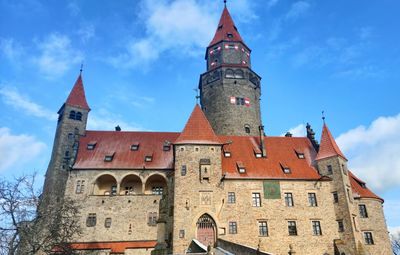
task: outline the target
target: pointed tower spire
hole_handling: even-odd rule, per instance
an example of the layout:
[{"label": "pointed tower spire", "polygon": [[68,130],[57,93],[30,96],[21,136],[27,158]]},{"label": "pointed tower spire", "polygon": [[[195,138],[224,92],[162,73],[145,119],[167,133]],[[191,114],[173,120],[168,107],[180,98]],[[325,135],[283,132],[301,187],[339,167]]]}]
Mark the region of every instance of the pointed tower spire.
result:
[{"label": "pointed tower spire", "polygon": [[82,108],[80,109],[90,110],[90,109],[86,100],[84,88],[82,78],[82,74],[80,73],[68,97],[65,103],[67,105]]},{"label": "pointed tower spire", "polygon": [[221,144],[218,138],[214,132],[210,124],[198,104],[197,103],[189,119],[186,124],[184,129],[180,135],[175,142],[175,144]]},{"label": "pointed tower spire", "polygon": [[341,151],[333,137],[325,122],[324,123],[321,138],[320,145],[318,153],[316,157],[316,160],[318,160],[334,156],[339,156],[346,160],[348,160],[347,159]]},{"label": "pointed tower spire", "polygon": [[226,2],[225,1],[225,6],[223,11],[214,37],[210,43],[209,46],[213,45],[221,41],[231,41],[240,42],[244,43],[240,35],[226,6]]}]

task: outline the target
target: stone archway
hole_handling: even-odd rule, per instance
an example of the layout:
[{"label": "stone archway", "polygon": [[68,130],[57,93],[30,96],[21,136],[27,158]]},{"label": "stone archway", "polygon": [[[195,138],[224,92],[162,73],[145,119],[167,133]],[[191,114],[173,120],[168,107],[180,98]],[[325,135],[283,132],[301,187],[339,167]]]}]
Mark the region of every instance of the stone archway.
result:
[{"label": "stone archway", "polygon": [[196,226],[197,224],[197,235],[196,237],[198,241],[199,241],[206,246],[211,245],[209,246],[213,247],[216,241],[216,232],[217,228],[215,222],[211,216],[207,214],[203,214],[198,220]]}]

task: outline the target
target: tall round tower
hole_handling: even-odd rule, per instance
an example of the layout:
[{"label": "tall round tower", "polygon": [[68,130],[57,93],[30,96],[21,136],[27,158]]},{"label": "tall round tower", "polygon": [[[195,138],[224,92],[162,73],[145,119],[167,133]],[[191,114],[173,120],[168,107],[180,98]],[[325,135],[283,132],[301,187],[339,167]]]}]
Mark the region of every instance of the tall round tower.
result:
[{"label": "tall round tower", "polygon": [[228,10],[225,6],[214,37],[208,46],[205,58],[207,62],[207,71],[201,75],[199,84],[201,105],[205,114],[216,134],[223,135],[246,135],[255,136],[259,134],[259,126],[261,125],[260,102],[261,91],[260,84],[261,77],[256,74],[251,68],[250,50],[243,41],[232,19]]}]

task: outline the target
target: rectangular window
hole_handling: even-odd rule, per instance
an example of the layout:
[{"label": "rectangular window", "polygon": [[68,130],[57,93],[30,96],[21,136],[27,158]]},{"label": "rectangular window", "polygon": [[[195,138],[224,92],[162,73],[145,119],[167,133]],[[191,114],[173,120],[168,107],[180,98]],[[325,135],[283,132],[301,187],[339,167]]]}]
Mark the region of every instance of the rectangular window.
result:
[{"label": "rectangular window", "polygon": [[330,176],[331,175],[333,174],[332,165],[327,165],[327,172]]},{"label": "rectangular window", "polygon": [[362,205],[364,204],[360,205],[359,206],[360,217],[362,218],[368,218],[368,214],[367,212],[366,205]]},{"label": "rectangular window", "polygon": [[289,235],[293,236],[297,235],[297,232],[296,221],[288,221],[288,231]]},{"label": "rectangular window", "polygon": [[287,207],[293,207],[294,205],[293,197],[292,193],[284,193],[285,197],[285,203]]},{"label": "rectangular window", "polygon": [[320,226],[320,221],[312,221],[313,235],[322,235],[321,224]]},{"label": "rectangular window", "polygon": [[186,165],[182,165],[181,170],[181,176],[185,176],[187,172],[187,168]]},{"label": "rectangular window", "polygon": [[335,191],[336,192],[332,192],[333,198],[334,203],[338,203],[339,201],[338,193]]},{"label": "rectangular window", "polygon": [[339,220],[337,221],[338,225],[338,232],[344,232],[344,225],[343,220]]},{"label": "rectangular window", "polygon": [[155,195],[162,195],[163,193],[163,187],[152,187],[152,194]]},{"label": "rectangular window", "polygon": [[375,244],[374,243],[373,237],[371,232],[364,232],[365,245],[366,244],[371,245]]},{"label": "rectangular window", "polygon": [[83,193],[85,185],[85,181],[83,180],[78,180],[76,186],[76,194],[80,194]]},{"label": "rectangular window", "polygon": [[259,230],[259,236],[268,236],[268,228],[267,221],[260,221],[258,222]]},{"label": "rectangular window", "polygon": [[111,222],[112,222],[111,218],[106,218],[105,221],[105,226],[104,224],[105,228],[110,228],[111,226]]},{"label": "rectangular window", "polygon": [[234,204],[236,202],[235,193],[233,192],[228,192],[228,204]]},{"label": "rectangular window", "polygon": [[237,234],[237,222],[229,222],[229,234]]},{"label": "rectangular window", "polygon": [[156,226],[157,224],[157,212],[149,212],[148,215],[148,225],[151,226]]},{"label": "rectangular window", "polygon": [[317,207],[317,201],[316,194],[314,193],[308,193],[309,206],[313,207]]},{"label": "rectangular window", "polygon": [[261,198],[260,193],[252,193],[252,206],[255,207],[261,207]]},{"label": "rectangular window", "polygon": [[179,238],[184,238],[185,236],[185,230],[179,230]]},{"label": "rectangular window", "polygon": [[89,227],[94,227],[96,224],[97,219],[96,218],[96,213],[89,213],[89,214],[86,221],[86,226]]}]

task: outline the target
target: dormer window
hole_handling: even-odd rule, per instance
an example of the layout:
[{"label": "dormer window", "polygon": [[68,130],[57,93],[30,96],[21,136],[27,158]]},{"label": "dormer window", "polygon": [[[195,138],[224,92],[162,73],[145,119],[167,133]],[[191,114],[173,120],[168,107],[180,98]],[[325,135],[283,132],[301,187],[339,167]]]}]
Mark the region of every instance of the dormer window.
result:
[{"label": "dormer window", "polygon": [[172,144],[168,141],[165,141],[163,145],[163,151],[170,151],[171,145]]},{"label": "dormer window", "polygon": [[96,141],[91,141],[93,142],[89,142],[87,145],[87,150],[94,150],[95,147],[97,143]]},{"label": "dormer window", "polygon": [[255,157],[258,158],[262,158],[262,154],[261,150],[257,147],[254,147],[253,149]]},{"label": "dormer window", "polygon": [[223,153],[224,151],[224,157],[229,158],[231,157],[231,151],[225,148],[224,149]]},{"label": "dormer window", "polygon": [[111,162],[113,159],[115,153],[113,151],[112,153],[106,154],[104,158],[104,161],[107,162]]},{"label": "dormer window", "polygon": [[244,165],[241,161],[237,161],[236,163],[237,167],[239,173],[242,174],[246,173],[246,169]]},{"label": "dormer window", "polygon": [[152,162],[153,158],[153,156],[151,153],[150,155],[146,155],[145,158],[145,162]]},{"label": "dormer window", "polygon": [[233,34],[231,33],[227,33],[227,37],[229,38],[233,38]]},{"label": "dormer window", "polygon": [[290,167],[289,167],[286,165],[281,163],[280,165],[282,170],[285,174],[291,174],[291,170]]},{"label": "dormer window", "polygon": [[296,151],[295,151],[298,158],[301,159],[305,159],[305,157],[304,153]]},{"label": "dormer window", "polygon": [[139,142],[136,142],[132,144],[131,147],[131,151],[137,151],[139,148]]}]

